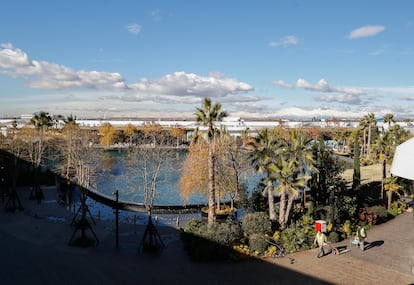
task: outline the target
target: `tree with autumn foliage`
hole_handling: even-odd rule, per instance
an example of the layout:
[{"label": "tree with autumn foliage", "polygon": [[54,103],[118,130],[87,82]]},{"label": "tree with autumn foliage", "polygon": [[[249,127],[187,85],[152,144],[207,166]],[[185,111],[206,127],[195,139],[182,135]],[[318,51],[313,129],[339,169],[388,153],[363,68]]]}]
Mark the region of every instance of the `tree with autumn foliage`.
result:
[{"label": "tree with autumn foliage", "polygon": [[181,191],[181,195],[184,200],[188,200],[189,197],[194,194],[199,194],[208,195],[208,171],[207,167],[206,162],[208,155],[208,146],[206,141],[201,139],[197,141],[193,140],[192,141],[189,146],[185,160],[183,164],[182,174],[179,180],[179,187]]},{"label": "tree with autumn foliage", "polygon": [[134,125],[130,124],[128,124],[124,129],[123,131],[126,137],[128,137],[128,145],[131,146],[135,137],[136,137],[137,133],[137,129]]},{"label": "tree with autumn foliage", "polygon": [[142,132],[144,136],[144,141],[141,142],[141,144],[147,144],[147,140],[150,143],[147,145],[151,145],[153,147],[157,146],[158,142],[156,141],[159,140],[161,144],[162,144],[165,138],[165,134],[162,134],[163,130],[163,127],[159,124],[155,122],[151,121],[153,122],[146,122],[140,129]]},{"label": "tree with autumn foliage", "polygon": [[175,126],[169,129],[171,136],[175,138],[176,140],[176,147],[178,148],[181,142],[185,139],[186,133],[185,134],[185,129],[182,128],[177,126]]},{"label": "tree with autumn foliage", "polygon": [[98,132],[101,137],[100,136],[100,141],[101,145],[105,145],[108,146],[112,145],[115,141],[115,140],[117,133],[117,129],[109,123],[104,123],[99,127]]},{"label": "tree with autumn foliage", "polygon": [[[221,202],[224,199],[229,199],[231,203],[230,207],[230,211],[234,211],[234,203],[240,193],[245,182],[245,174],[250,165],[247,161],[247,153],[242,145],[242,141],[238,141],[231,137],[223,128],[217,136],[215,144],[215,189],[216,213],[224,213],[227,209],[222,207]],[[186,158],[183,164],[183,171],[179,181],[179,186],[183,199],[188,199],[190,195],[197,194],[208,195],[208,166],[205,162],[208,158],[208,142],[201,137],[197,136],[198,139],[194,139],[190,144]]]}]

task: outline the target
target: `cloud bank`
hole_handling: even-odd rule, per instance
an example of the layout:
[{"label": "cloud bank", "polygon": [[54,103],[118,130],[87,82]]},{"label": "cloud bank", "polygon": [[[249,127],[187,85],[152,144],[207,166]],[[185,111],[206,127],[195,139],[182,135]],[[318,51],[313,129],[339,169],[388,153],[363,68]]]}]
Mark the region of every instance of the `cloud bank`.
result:
[{"label": "cloud bank", "polygon": [[[118,117],[146,116],[151,117],[192,117],[195,109],[206,96],[222,104],[232,116],[270,118],[355,117],[360,117],[369,112],[379,114],[397,112],[401,116],[411,116],[412,105],[404,104],[391,106],[381,99],[390,99],[391,94],[396,101],[412,102],[413,86],[362,88],[335,86],[322,79],[313,84],[302,78],[291,84],[281,80],[274,81],[273,84],[283,89],[317,93],[311,100],[305,99],[303,93],[295,105],[294,100],[286,100],[286,96],[277,92],[267,97],[251,94],[256,90],[249,84],[226,76],[217,72],[203,76],[183,71],[176,71],[154,79],[142,78],[130,83],[118,72],[75,70],[66,66],[39,60],[32,60],[26,52],[8,43],[0,46],[0,73],[22,81],[29,89],[38,90],[17,96],[2,97],[1,113],[16,116],[16,112],[25,112],[30,113],[40,110],[50,110],[64,114],[74,113],[79,116],[98,117],[107,114]],[[278,44],[297,44],[296,39],[286,39]]]},{"label": "cloud bank", "polygon": [[327,81],[323,79],[319,80],[316,84],[311,84],[307,81],[301,78],[294,84],[287,83],[282,80],[278,80],[273,83],[281,88],[292,89],[303,89],[309,91],[323,93],[336,93],[340,95],[331,95],[317,96],[314,98],[316,101],[331,102],[335,102],[348,104],[353,105],[360,104],[367,101],[370,97],[366,96],[362,97],[363,95],[367,95],[366,91],[359,88],[354,88],[338,87],[330,85]]},{"label": "cloud bank", "polygon": [[213,73],[207,76],[201,76],[191,73],[186,73],[182,71],[169,74],[154,80],[149,80],[145,78],[139,79],[137,83],[127,84],[121,73],[114,73],[95,71],[88,71],[82,70],[76,71],[70,68],[60,65],[43,61],[30,60],[28,55],[20,49],[14,47],[10,44],[3,44],[0,53],[0,73],[6,74],[13,77],[22,79],[28,87],[40,89],[88,89],[122,91],[132,93],[175,96],[216,97],[222,97],[231,94],[245,93],[254,90],[249,84],[232,79],[218,73]]}]

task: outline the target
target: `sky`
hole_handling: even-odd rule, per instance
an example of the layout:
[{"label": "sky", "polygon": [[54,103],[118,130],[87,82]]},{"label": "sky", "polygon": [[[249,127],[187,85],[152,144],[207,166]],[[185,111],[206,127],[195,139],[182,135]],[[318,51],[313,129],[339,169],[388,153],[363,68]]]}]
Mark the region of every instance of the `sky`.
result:
[{"label": "sky", "polygon": [[106,0],[61,0],[14,0],[2,1],[0,24],[0,117],[15,117],[40,111],[63,116],[73,115],[79,118],[193,118],[197,107],[201,107],[204,98],[210,98],[232,117],[274,119],[293,119],[360,118],[372,112],[378,119],[391,112],[395,118],[414,118],[414,0],[387,1],[275,0],[211,0],[207,1],[167,0]]}]

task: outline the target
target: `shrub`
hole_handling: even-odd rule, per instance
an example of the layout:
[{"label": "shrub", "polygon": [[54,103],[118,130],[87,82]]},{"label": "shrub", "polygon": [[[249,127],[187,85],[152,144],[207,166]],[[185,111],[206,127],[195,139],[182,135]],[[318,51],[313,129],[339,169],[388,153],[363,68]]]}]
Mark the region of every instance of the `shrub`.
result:
[{"label": "shrub", "polygon": [[241,228],[238,224],[224,223],[216,223],[213,231],[210,231],[208,235],[210,239],[222,245],[230,246],[231,245],[242,237],[242,233]]},{"label": "shrub", "polygon": [[231,246],[242,237],[242,233],[240,225],[236,223],[215,223],[210,231],[207,224],[199,220],[192,220],[187,223],[181,236],[184,247],[191,259],[197,261],[214,261],[239,259],[240,255],[233,251]]},{"label": "shrub", "polygon": [[345,237],[343,238],[347,238],[351,237],[353,231],[350,220],[346,220],[342,227],[343,233],[344,231]]},{"label": "shrub", "polygon": [[268,213],[260,212],[257,212],[253,213],[249,213],[245,215],[242,219],[242,228],[243,232],[249,236],[253,234],[270,234],[272,229],[272,224],[267,214]]},{"label": "shrub", "polygon": [[385,222],[386,221],[388,216],[388,212],[385,207],[377,205],[378,206],[373,206],[366,210],[369,212],[367,213],[372,215],[372,224],[376,224],[378,223]]},{"label": "shrub", "polygon": [[267,249],[269,245],[266,240],[266,238],[264,234],[259,234],[258,233],[250,235],[249,240],[249,245],[250,251],[254,253],[256,255],[263,254]]},{"label": "shrub", "polygon": [[296,252],[300,250],[301,249],[309,249],[312,245],[307,242],[309,239],[302,229],[303,228],[296,229],[296,228],[292,226],[290,227],[285,229],[281,234],[281,238],[285,252],[290,253]]},{"label": "shrub", "polygon": [[399,200],[392,202],[390,210],[388,211],[392,216],[396,216],[402,213],[406,208],[406,203],[400,200]]},{"label": "shrub", "polygon": [[330,232],[327,238],[329,242],[334,243],[338,242],[340,237],[338,233],[334,231],[332,232]]}]

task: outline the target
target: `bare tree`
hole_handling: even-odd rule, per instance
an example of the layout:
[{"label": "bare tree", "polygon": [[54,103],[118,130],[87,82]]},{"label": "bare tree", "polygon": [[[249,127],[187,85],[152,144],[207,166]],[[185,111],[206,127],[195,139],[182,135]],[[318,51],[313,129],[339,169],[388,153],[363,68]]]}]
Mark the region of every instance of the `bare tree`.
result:
[{"label": "bare tree", "polygon": [[24,209],[18,196],[17,191],[17,183],[19,176],[19,172],[18,170],[23,159],[26,147],[24,142],[15,128],[14,127],[2,141],[1,148],[4,151],[3,156],[3,164],[5,164],[1,166],[8,168],[10,183],[9,196],[7,201],[5,205],[5,210],[9,212],[15,212]]},{"label": "bare tree", "polygon": [[[157,194],[158,186],[164,182],[165,176],[175,167],[176,155],[177,150],[172,147],[174,142],[168,131],[163,130],[153,124],[149,124],[143,129],[144,135],[137,145],[130,148],[128,157],[129,157],[127,169],[130,175],[137,177],[138,183],[134,187],[139,191],[144,191],[144,203],[148,216],[148,224],[138,250],[160,250],[164,246],[162,241],[152,222],[152,212]],[[147,144],[149,138],[151,143]]]}]

